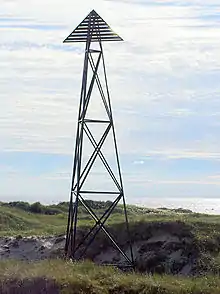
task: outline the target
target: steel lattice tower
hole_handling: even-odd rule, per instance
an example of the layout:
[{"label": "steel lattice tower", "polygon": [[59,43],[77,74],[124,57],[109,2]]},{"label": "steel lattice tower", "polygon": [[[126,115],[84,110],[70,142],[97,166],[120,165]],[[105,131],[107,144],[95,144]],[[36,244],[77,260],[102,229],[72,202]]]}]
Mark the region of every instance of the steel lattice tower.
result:
[{"label": "steel lattice tower", "polygon": [[[114,125],[105,65],[102,43],[104,41],[123,41],[121,37],[114,33],[107,23],[93,10],[64,41],[64,43],[75,42],[86,42],[83,72],[81,92],[79,109],[74,158],[68,220],[66,236],[65,253],[67,257],[77,260],[84,257],[86,251],[94,240],[101,229],[111,241],[114,247],[123,257],[124,261],[123,265],[132,266],[134,265],[131,240],[130,238],[127,213],[121,173]],[[128,246],[129,250],[123,250],[105,225],[107,221],[121,199],[122,200],[125,222],[125,229],[127,233]],[[97,158],[99,158],[107,172],[115,188],[114,190],[94,191],[92,188],[85,190],[84,185]],[[94,226],[88,232],[79,242],[77,239],[77,231],[78,211],[79,205],[82,205],[91,216],[95,222]],[[87,114],[89,105],[91,104],[91,98],[95,84],[97,86],[107,119],[91,119]],[[89,194],[97,195],[101,195],[106,198],[114,195],[114,201],[110,203],[108,208],[106,209],[101,217],[94,212],[84,197]],[[112,146],[115,156],[117,170],[117,174],[113,171],[108,161],[102,151],[103,145],[110,133],[112,133]],[[84,168],[82,165],[85,136],[88,138],[93,147],[93,151],[86,162]],[[96,139],[91,129],[91,125],[100,125],[104,126],[104,130],[99,140]],[[99,71],[102,67],[103,79],[101,81]],[[88,74],[89,68],[91,72],[91,78]]]}]

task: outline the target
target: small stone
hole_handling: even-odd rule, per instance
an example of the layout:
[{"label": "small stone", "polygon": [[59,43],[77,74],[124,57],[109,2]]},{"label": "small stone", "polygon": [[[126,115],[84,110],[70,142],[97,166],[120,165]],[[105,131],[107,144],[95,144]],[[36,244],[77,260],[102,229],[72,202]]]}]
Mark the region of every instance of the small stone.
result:
[{"label": "small stone", "polygon": [[32,238],[30,237],[26,237],[28,238],[23,239],[25,243],[30,243],[36,241]]},{"label": "small stone", "polygon": [[11,242],[10,245],[10,246],[14,248],[18,248],[19,246],[19,244],[17,240],[15,240]]},{"label": "small stone", "polygon": [[10,237],[9,237],[5,239],[5,243],[7,243],[13,239]]},{"label": "small stone", "polygon": [[58,237],[57,237],[54,243],[57,244],[63,242],[65,240],[65,236],[60,236]]},{"label": "small stone", "polygon": [[23,238],[22,235],[17,235],[16,238],[16,240],[21,240]]},{"label": "small stone", "polygon": [[8,245],[3,245],[2,247],[5,251],[6,253],[10,253],[10,249]]}]

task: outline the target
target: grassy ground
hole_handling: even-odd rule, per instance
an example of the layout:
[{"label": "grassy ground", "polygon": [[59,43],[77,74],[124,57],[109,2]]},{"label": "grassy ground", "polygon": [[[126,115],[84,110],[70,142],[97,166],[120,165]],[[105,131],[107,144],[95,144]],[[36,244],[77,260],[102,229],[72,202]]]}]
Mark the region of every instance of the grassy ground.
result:
[{"label": "grassy ground", "polygon": [[[196,246],[199,246],[202,252],[210,254],[211,253],[220,265],[220,216],[191,213],[178,213],[168,210],[150,210],[146,208],[137,207],[130,205],[128,207],[128,211],[131,233],[134,240],[140,239],[150,233],[152,227],[165,226],[167,222],[170,226],[167,230],[172,230],[172,225],[181,222],[182,224],[181,229],[174,229],[174,231],[181,231],[177,234],[190,234],[195,240]],[[0,236],[15,236],[20,235],[24,236],[37,235],[52,235],[65,234],[67,215],[66,208],[60,213],[53,215],[47,215],[40,213],[33,213],[14,207],[2,206],[0,203]],[[123,238],[124,228],[123,230],[124,217],[122,213],[122,206],[118,206],[116,210],[107,223],[107,224],[115,234]],[[84,228],[93,225],[93,220],[82,210],[80,210],[79,217],[79,227]],[[104,208],[93,209],[97,215],[102,215]]]},{"label": "grassy ground", "polygon": [[[67,218],[67,212],[62,212],[55,215],[50,215],[31,213],[18,208],[2,206],[0,204],[0,236],[19,235],[52,235],[65,233]],[[214,239],[216,243],[220,243],[220,216],[191,213],[178,213],[168,210],[150,210],[146,208],[141,208],[130,205],[128,208],[128,213],[131,227],[136,226],[137,223],[143,223],[174,222],[178,221],[190,226],[191,232],[195,235],[197,239],[207,242]],[[108,225],[113,226],[122,222],[124,222],[124,217],[121,212],[123,207],[119,206],[119,209],[109,218]],[[83,227],[92,225],[93,221],[84,211],[79,214],[79,226]],[[94,209],[97,215],[101,215],[104,210],[102,209]]]},{"label": "grassy ground", "polygon": [[0,293],[5,294],[20,293],[24,294],[29,293],[35,294],[42,293],[62,293],[70,294],[77,293],[112,294],[116,293],[125,294],[139,294],[143,293],[154,294],[215,294],[220,293],[220,278],[212,276],[200,278],[188,278],[168,276],[157,276],[143,275],[135,273],[123,273],[118,270],[108,267],[100,267],[88,262],[80,263],[72,263],[59,260],[51,260],[27,264],[29,263],[11,261],[1,262],[0,271]]},{"label": "grassy ground", "polygon": [[[200,257],[201,268],[210,268],[210,271],[220,273],[220,216],[207,215],[191,213],[177,213],[169,210],[153,211],[144,208],[140,208],[133,206],[128,206],[128,210],[132,239],[137,241],[145,239],[151,236],[151,231],[160,226],[163,231],[172,231],[180,235],[190,235],[190,238],[194,240],[192,245],[194,249],[200,252],[201,258]],[[0,206],[0,236],[15,236],[20,235],[24,236],[37,235],[56,235],[65,233],[67,218],[67,212],[62,212],[55,215],[47,215],[39,213],[31,213],[14,207]],[[114,236],[118,236],[117,239],[122,246],[127,237],[123,235],[125,231],[123,225],[124,220],[121,211],[123,207],[119,206],[115,213],[111,217],[107,223]],[[94,223],[83,210],[79,214],[79,225],[82,229],[92,225]],[[100,242],[106,241],[101,234],[96,240],[98,242],[94,247]],[[97,215],[102,215],[103,209],[94,209]],[[178,228],[174,225],[177,223],[182,223]]]},{"label": "grassy ground", "polygon": [[[51,260],[32,263],[28,263],[12,261],[0,261],[0,293],[6,294],[19,293],[94,293],[128,293],[144,293],[155,294],[159,293],[168,294],[172,293],[181,294],[187,293],[196,294],[215,294],[220,293],[220,281],[219,277],[220,269],[220,216],[177,212],[169,210],[153,210],[132,206],[128,206],[128,212],[130,223],[130,227],[133,240],[140,240],[150,236],[152,230],[159,229],[164,230],[169,232],[173,230],[177,235],[189,236],[194,240],[192,246],[200,252],[200,257],[198,260],[198,268],[205,269],[205,273],[211,273],[201,278],[183,278],[165,275],[143,275],[135,273],[125,274],[115,269],[96,266],[88,262],[84,263],[71,263],[59,260]],[[51,235],[64,234],[65,232],[67,217],[67,212],[66,208],[55,215],[47,215],[43,213],[34,213],[18,208],[0,204],[0,236],[19,235],[25,236],[30,235]],[[117,210],[113,214],[108,223],[109,228],[116,233],[120,232],[119,236],[121,240],[124,238],[123,234],[122,225],[123,221],[122,206],[118,206]],[[93,222],[83,210],[80,210],[79,217],[79,226],[83,228],[91,226]],[[94,208],[97,215],[102,215],[104,208]],[[47,292],[42,292],[43,287]]]},{"label": "grassy ground", "polygon": [[[24,236],[27,235],[47,235],[60,234],[65,232],[66,225],[67,221],[67,212],[62,210],[59,214],[51,215],[47,215],[40,213],[33,213],[14,207],[4,206],[0,204],[0,236],[16,235],[20,234]],[[150,210],[146,208],[137,207],[130,205],[128,207],[128,212],[130,221],[137,221],[142,219],[151,221],[156,219],[154,215],[150,215],[149,212],[153,212],[157,210]],[[123,208],[119,205],[113,215],[109,218],[108,223],[109,225],[124,222]],[[87,213],[80,208],[79,219],[79,226],[90,226],[93,224],[93,220],[89,217]],[[104,213],[104,209],[97,208],[99,209],[94,209],[96,215],[100,216]],[[161,212],[165,217],[168,213],[166,210],[165,212]],[[159,216],[158,221],[162,217],[158,215]]]}]

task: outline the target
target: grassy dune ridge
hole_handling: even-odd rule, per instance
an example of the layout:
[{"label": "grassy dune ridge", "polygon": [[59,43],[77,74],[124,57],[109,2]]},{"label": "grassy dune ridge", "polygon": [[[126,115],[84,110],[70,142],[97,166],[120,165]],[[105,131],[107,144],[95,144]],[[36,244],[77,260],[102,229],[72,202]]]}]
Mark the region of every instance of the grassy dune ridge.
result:
[{"label": "grassy dune ridge", "polygon": [[[33,211],[30,204],[25,202],[12,202],[10,203],[0,203],[0,236],[4,236],[20,234],[25,235],[42,235],[59,234],[64,232],[66,227],[68,207],[68,203],[64,202],[54,205],[45,206],[39,203],[35,203],[35,209]],[[155,219],[155,214],[157,214],[160,220],[159,214],[166,216],[170,215],[172,211],[162,211],[141,207],[137,207],[129,204],[127,208],[130,221],[137,221],[143,219],[147,221],[146,216],[150,216],[149,221]],[[123,209],[123,205],[118,205],[114,210],[112,215],[108,220],[107,224],[112,224],[124,222]],[[88,202],[97,215],[100,216],[104,213],[105,209],[110,205],[110,201],[105,202],[103,201],[95,201],[89,200]],[[93,222],[92,218],[88,214],[83,207],[79,206],[79,226],[91,226]]]},{"label": "grassy dune ridge", "polygon": [[[10,203],[0,203],[0,236],[19,235],[43,235],[60,234],[65,232],[67,218],[68,204],[64,202],[60,204],[47,206],[42,206],[43,208],[42,213],[34,213],[23,209],[18,206],[11,206]],[[142,223],[163,222],[182,222],[190,226],[192,232],[198,239],[205,240],[216,239],[220,238],[220,216],[216,215],[208,215],[196,213],[191,213],[186,210],[187,213],[180,209],[175,210],[163,209],[150,209],[143,207],[139,207],[132,205],[128,205],[127,209],[131,228],[138,222]],[[122,205],[118,205],[109,219],[107,224],[111,226],[124,222],[123,209]],[[79,209],[79,226],[90,226],[94,223],[92,219],[81,206]],[[92,201],[92,207],[98,216],[102,215],[106,208],[106,202],[96,201]],[[53,214],[45,214],[43,209],[54,210],[57,212]]]}]

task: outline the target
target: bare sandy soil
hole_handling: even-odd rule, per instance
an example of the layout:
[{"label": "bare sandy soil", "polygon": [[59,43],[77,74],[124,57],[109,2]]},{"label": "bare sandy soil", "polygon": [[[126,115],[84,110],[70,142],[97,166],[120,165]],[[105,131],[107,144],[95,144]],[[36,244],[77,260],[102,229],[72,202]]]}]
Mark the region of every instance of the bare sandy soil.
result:
[{"label": "bare sandy soil", "polygon": [[[155,234],[145,240],[139,240],[133,243],[133,247],[134,259],[140,271],[145,272],[171,273],[185,275],[190,275],[192,272],[195,260],[192,256],[190,249],[193,241],[188,237],[181,237],[172,233],[160,231],[155,231]],[[0,260],[7,259],[15,259],[31,261],[44,259],[62,257],[65,240],[65,236],[61,235],[60,236],[42,237],[31,236],[29,237],[8,237],[0,238]],[[108,246],[88,257],[98,264],[109,263],[115,263],[122,262],[124,258],[112,246]],[[129,251],[127,247],[127,255]]]},{"label": "bare sandy soil", "polygon": [[3,259],[7,258],[23,260],[39,260],[48,258],[53,257],[60,250],[64,248],[65,236],[49,237],[41,237],[31,236],[29,237],[12,237],[0,238],[0,259]]}]

